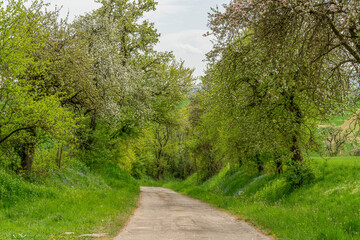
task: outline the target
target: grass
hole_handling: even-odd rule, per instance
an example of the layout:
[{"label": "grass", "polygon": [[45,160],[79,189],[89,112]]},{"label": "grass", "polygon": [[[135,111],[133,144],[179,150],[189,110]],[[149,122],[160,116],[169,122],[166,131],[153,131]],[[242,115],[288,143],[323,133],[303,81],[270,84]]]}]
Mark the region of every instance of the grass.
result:
[{"label": "grass", "polygon": [[335,126],[339,126],[343,125],[345,121],[349,119],[352,116],[349,114],[347,114],[343,116],[342,115],[338,115],[333,118],[332,120],[325,124],[325,125],[329,125],[334,124]]},{"label": "grass", "polygon": [[208,181],[199,183],[195,174],[183,182],[171,182],[164,185],[175,190],[210,203],[217,207],[224,209],[236,215],[257,225],[269,234],[274,235],[277,239],[306,240],[360,239],[360,157],[336,157],[327,161],[315,157],[311,165],[316,175],[316,180],[312,183],[294,190],[288,188],[283,176],[276,176],[253,174],[248,174],[240,168],[232,169],[228,167]]},{"label": "grass", "polygon": [[336,126],[342,126],[346,121],[350,119],[350,117],[355,113],[352,111],[345,111],[344,114],[340,114],[336,115],[329,121],[322,123],[322,125],[330,125],[334,124]]},{"label": "grass", "polygon": [[[55,172],[42,183],[32,183],[6,171],[0,169],[0,239],[33,239],[37,240],[48,239],[86,239],[77,237],[82,234],[101,233],[108,233],[110,237],[115,235],[123,225],[136,207],[139,193],[138,183],[116,165],[106,164],[95,173],[85,168],[75,170],[71,169]],[[64,232],[75,232],[71,235],[65,235]]]},{"label": "grass", "polygon": [[181,109],[189,105],[191,101],[190,99],[187,99],[183,101],[176,107],[179,109]]},{"label": "grass", "polygon": [[153,178],[148,176],[145,176],[141,179],[139,179],[137,180],[140,186],[158,187],[161,187],[170,182],[176,182],[181,181],[175,178],[167,178],[159,180]]}]

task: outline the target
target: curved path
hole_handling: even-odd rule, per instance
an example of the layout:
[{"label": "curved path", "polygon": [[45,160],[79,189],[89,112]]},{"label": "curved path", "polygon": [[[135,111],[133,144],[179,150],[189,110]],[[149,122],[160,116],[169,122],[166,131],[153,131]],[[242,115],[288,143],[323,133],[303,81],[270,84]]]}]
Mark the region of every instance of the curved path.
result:
[{"label": "curved path", "polygon": [[270,240],[271,238],[260,233],[254,228],[242,221],[239,221],[234,217],[226,213],[213,208],[206,204],[194,199],[187,197],[165,188],[145,187],[141,187],[141,196],[140,205],[127,225],[123,230],[114,240],[236,240]]}]

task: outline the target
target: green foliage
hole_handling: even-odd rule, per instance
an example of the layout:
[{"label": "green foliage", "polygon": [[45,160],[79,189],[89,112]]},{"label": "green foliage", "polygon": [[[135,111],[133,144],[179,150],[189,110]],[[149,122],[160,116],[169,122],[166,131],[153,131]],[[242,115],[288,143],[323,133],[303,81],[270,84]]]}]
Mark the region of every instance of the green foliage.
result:
[{"label": "green foliage", "polygon": [[[95,173],[79,162],[74,160],[72,169],[66,169],[54,172],[50,177],[44,178],[42,183],[29,183],[20,177],[2,170],[0,172],[0,197],[1,201],[0,212],[0,229],[1,227],[0,239],[18,239],[21,235],[23,239],[49,239],[54,238],[71,239],[82,234],[106,232],[111,236],[115,236],[131,214],[137,203],[139,191],[139,187],[136,181],[114,164],[102,165]],[[63,234],[68,231],[76,233],[70,237]]]},{"label": "green foliage", "polygon": [[[18,129],[25,128],[37,128],[37,130],[41,131],[40,135],[50,134],[55,139],[66,141],[70,140],[76,124],[76,120],[72,112],[61,106],[61,100],[60,93],[52,95],[44,95],[40,93],[32,92],[36,91],[33,86],[26,85],[26,82],[21,81],[15,82],[7,80],[2,88],[3,93],[0,106],[2,107],[4,115],[0,119],[1,123],[1,131],[3,136],[1,140],[2,142],[7,140],[5,138]],[[22,133],[26,135],[23,131]]]},{"label": "green foliage", "polygon": [[91,69],[93,73],[90,83],[95,86],[95,90],[96,99],[90,99],[92,104],[86,107],[87,112],[92,121],[90,128],[95,129],[96,125],[98,119],[107,121],[112,130],[118,130],[123,128],[125,124],[131,129],[142,126],[149,118],[152,112],[150,101],[152,86],[148,85],[150,79],[146,76],[144,70],[153,66],[151,63],[157,56],[154,52],[153,48],[158,39],[158,35],[153,25],[147,21],[140,22],[143,14],[155,9],[155,2],[151,0],[136,2],[138,1],[100,1],[101,7],[93,12],[80,17],[74,23],[75,31],[84,35],[85,39],[88,41],[87,50],[90,56],[93,60]]},{"label": "green foliage", "polygon": [[159,53],[153,49],[159,37],[154,24],[142,19],[144,13],[155,9],[156,4],[154,0],[138,1],[99,1],[101,8],[78,18],[72,23],[59,18],[59,9],[48,11],[42,0],[28,4],[20,0],[0,4],[1,41],[0,48],[0,68],[2,73],[0,81],[0,169],[0,186],[0,239],[48,239],[73,230],[77,234],[97,231],[101,227],[113,234],[129,215],[135,206],[139,190],[138,184],[128,173],[141,179],[151,175],[158,178],[173,176],[184,178],[193,171],[187,140],[191,133],[187,117],[187,93],[191,90],[193,81],[193,70],[185,67],[183,62],[176,62],[171,53]]},{"label": "green foliage", "polygon": [[285,179],[286,183],[290,186],[290,189],[295,189],[307,184],[308,184],[314,181],[315,177],[315,176],[312,170],[308,164],[300,163],[290,163],[289,167],[288,165],[287,167],[284,176],[285,174]]},{"label": "green foliage", "polygon": [[[194,90],[193,70],[176,61],[171,53],[156,52],[153,47],[160,39],[154,24],[142,19],[145,13],[156,9],[155,0],[132,1],[128,0],[99,1],[100,7],[70,23],[59,18],[59,10],[46,11],[44,2],[36,1],[29,5],[19,0],[0,4],[0,116],[0,167],[7,170],[0,170],[0,228],[5,230],[0,233],[0,238],[48,239],[52,235],[57,236],[66,231],[96,231],[97,225],[115,231],[105,225],[118,220],[121,225],[134,207],[139,191],[138,184],[129,174],[148,185],[156,184],[153,179],[186,179],[183,183],[175,180],[172,186],[225,207],[239,207],[257,221],[277,230],[279,222],[269,223],[272,212],[285,224],[297,222],[303,216],[313,223],[307,225],[313,238],[334,238],[340,236],[358,236],[360,230],[355,218],[342,219],[329,212],[312,217],[308,211],[297,210],[304,216],[294,214],[293,203],[301,200],[309,206],[313,199],[320,199],[318,205],[323,210],[325,205],[341,216],[345,215],[321,198],[319,193],[330,197],[338,204],[346,204],[346,212],[350,206],[335,194],[344,196],[357,204],[357,188],[349,192],[356,182],[339,173],[330,180],[327,164],[317,164],[314,168],[304,164],[304,152],[321,151],[321,133],[317,129],[319,124],[355,106],[353,98],[355,61],[342,61],[346,56],[332,50],[319,55],[319,50],[328,48],[328,34],[292,18],[283,20],[290,25],[288,30],[277,28],[283,24],[275,13],[273,21],[261,21],[269,16],[253,15],[259,24],[250,30],[246,27],[235,32],[228,38],[228,30],[214,21],[209,22],[216,35],[214,49],[208,55],[208,68],[200,86]],[[358,145],[342,141],[351,133],[328,127],[322,137],[330,137],[328,150],[334,155],[347,148],[356,153]],[[335,218],[341,227],[327,232],[313,229],[314,221],[322,223]],[[267,26],[276,26],[277,33],[263,34]],[[285,230],[278,230],[290,239],[300,239]],[[293,218],[279,216],[281,211],[293,213]],[[339,187],[329,188],[335,184],[335,179],[341,183]],[[245,21],[246,14],[238,21]],[[230,27],[236,29],[236,21]],[[309,15],[303,21],[308,23]],[[310,42],[308,36],[315,37]]]},{"label": "green foliage", "polygon": [[[208,178],[218,171],[224,163],[243,164],[251,172],[261,172],[265,169],[273,169],[273,172],[281,173],[285,162],[290,159],[294,162],[303,162],[307,152],[322,152],[322,142],[317,129],[319,124],[356,108],[356,92],[358,77],[358,65],[357,50],[352,48],[354,39],[349,39],[337,30],[337,34],[333,31],[338,27],[351,28],[356,39],[358,14],[348,26],[343,22],[330,25],[340,19],[332,17],[338,13],[333,12],[332,3],[318,4],[285,1],[281,2],[273,1],[268,2],[260,0],[242,2],[236,0],[225,6],[226,10],[223,14],[219,9],[214,9],[210,16],[209,26],[215,39],[212,51],[207,54],[208,68],[202,80],[201,99],[202,113],[199,123],[204,125],[204,129],[197,128],[196,140],[201,153],[195,158],[201,162],[198,172],[203,172],[204,178]],[[350,136],[350,131],[332,131],[329,135],[334,135],[327,144],[332,156],[340,153],[347,143],[343,140]],[[320,18],[314,17],[314,9],[332,16],[323,22]],[[345,5],[354,12],[359,12],[352,3],[338,3]],[[293,170],[293,176],[301,176],[303,173]],[[349,45],[343,49],[345,38]],[[328,45],[334,45],[334,48],[328,49]],[[335,44],[339,39],[342,44]],[[343,55],[343,51],[350,51]],[[328,37],[334,34],[333,38]]]},{"label": "green foliage", "polygon": [[93,60],[88,51],[89,42],[85,33],[76,30],[73,24],[66,23],[68,19],[60,19],[60,9],[56,9],[52,11],[44,11],[42,3],[35,12],[35,18],[39,19],[40,28],[36,29],[32,29],[34,35],[41,40],[41,44],[37,49],[33,49],[31,53],[34,63],[30,65],[22,77],[38,86],[38,90],[45,94],[52,95],[57,94],[62,97],[61,101],[63,106],[71,107],[77,114],[84,109],[94,108],[99,100],[99,94],[93,81],[94,69],[92,68]]},{"label": "green foliage", "polygon": [[[263,176],[246,174],[243,168],[226,168],[207,182],[196,182],[196,176],[192,176],[183,182],[171,182],[164,185],[186,194],[227,210],[243,219],[250,221],[268,233],[279,239],[301,240],[306,239],[358,239],[360,232],[358,226],[359,213],[357,206],[360,200],[358,183],[360,178],[359,171],[360,167],[358,158],[354,157],[329,158],[328,162],[318,158],[311,162],[308,167],[316,177],[311,182],[295,189],[290,188],[286,180],[286,175],[269,175]],[[236,181],[239,183],[232,186],[230,192],[227,183]],[[307,176],[307,172],[301,176]]]},{"label": "green foliage", "polygon": [[[22,170],[31,171],[34,151],[37,144],[44,138],[49,138],[60,143],[70,143],[75,141],[74,132],[77,126],[76,122],[77,120],[72,112],[61,106],[61,99],[58,94],[52,95],[43,95],[40,93],[37,94],[32,86],[26,85],[26,82],[20,81],[15,82],[9,80],[3,83],[0,106],[2,108],[3,114],[0,118],[1,129],[0,140],[1,147],[11,149],[18,153],[21,158]],[[6,156],[11,158],[11,155]]]},{"label": "green foliage", "polygon": [[53,197],[56,195],[52,191],[43,187],[29,183],[25,181],[20,177],[13,174],[2,169],[0,169],[0,208],[8,208],[19,202],[24,200],[31,201],[35,201],[42,197],[42,198],[47,197]]},{"label": "green foliage", "polygon": [[[23,73],[26,69],[33,61],[33,59],[30,53],[36,49],[41,45],[41,41],[36,43],[32,34],[32,30],[40,27],[35,23],[28,20],[32,15],[24,5],[25,1],[21,0],[17,0],[15,1],[7,1],[7,5],[2,1],[0,4],[0,27],[1,25],[0,37],[2,41],[0,45],[0,59],[1,78],[15,76]],[[28,8],[31,9],[36,8],[38,5],[37,1]]]},{"label": "green foliage", "polygon": [[[144,13],[155,10],[156,2],[152,0],[142,1],[100,1],[100,8],[76,19],[73,23],[67,23],[67,19],[59,19],[59,8],[52,11],[45,10],[46,6],[41,0],[28,4],[21,0],[0,4],[0,20],[3,24],[0,67],[2,71],[0,98],[0,137],[1,165],[14,170],[18,173],[35,171],[39,175],[46,176],[58,168],[67,167],[67,161],[75,156],[91,167],[110,162],[119,165],[124,170],[140,178],[154,170],[151,174],[160,176],[174,173],[184,178],[188,173],[189,165],[181,162],[189,162],[178,143],[175,129],[185,122],[180,104],[185,100],[194,80],[192,76],[193,70],[186,68],[182,62],[177,63],[171,53],[159,53],[153,49],[158,40],[159,35],[153,24],[143,18]],[[170,140],[169,145],[163,141],[164,137]]]}]

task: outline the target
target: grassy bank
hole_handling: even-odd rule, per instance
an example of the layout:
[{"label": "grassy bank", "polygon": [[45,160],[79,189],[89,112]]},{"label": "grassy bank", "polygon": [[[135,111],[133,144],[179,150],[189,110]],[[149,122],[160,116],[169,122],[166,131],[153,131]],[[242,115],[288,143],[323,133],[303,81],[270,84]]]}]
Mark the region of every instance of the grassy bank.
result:
[{"label": "grassy bank", "polygon": [[[115,165],[108,164],[103,166],[95,172],[83,167],[55,172],[43,180],[27,181],[16,175],[0,170],[0,239],[33,239],[37,240],[46,239],[86,239],[77,237],[83,234],[102,233],[108,233],[110,237],[116,234],[136,207],[139,191],[138,183],[126,173],[121,170]],[[70,235],[65,235],[66,232],[74,232]]]},{"label": "grassy bank", "polygon": [[263,228],[265,232],[275,236],[279,239],[306,240],[360,239],[360,159],[353,157],[344,157],[340,158],[332,158],[326,161],[316,157],[311,165],[316,175],[316,180],[312,183],[295,190],[289,188],[283,176],[275,176],[252,174],[248,174],[240,168],[236,169],[226,168],[207,182],[199,183],[195,175],[182,182],[170,182],[165,186],[212,204],[217,207],[224,209]]}]

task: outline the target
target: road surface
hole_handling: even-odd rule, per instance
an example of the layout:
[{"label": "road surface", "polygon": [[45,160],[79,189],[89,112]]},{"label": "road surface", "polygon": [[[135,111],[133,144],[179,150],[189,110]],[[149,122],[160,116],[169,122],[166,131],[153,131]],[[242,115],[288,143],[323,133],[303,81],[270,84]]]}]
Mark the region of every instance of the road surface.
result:
[{"label": "road surface", "polygon": [[141,187],[141,196],[140,205],[126,226],[114,240],[236,240],[270,240],[271,238],[260,233],[254,228],[242,221],[239,221],[234,217],[226,213],[213,208],[206,204],[199,201],[164,188],[146,187]]}]

